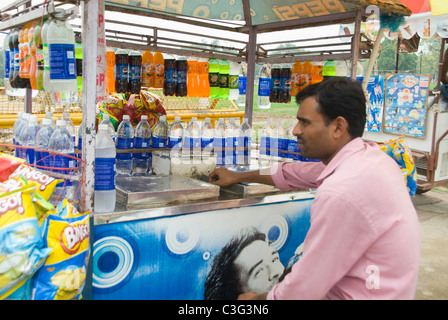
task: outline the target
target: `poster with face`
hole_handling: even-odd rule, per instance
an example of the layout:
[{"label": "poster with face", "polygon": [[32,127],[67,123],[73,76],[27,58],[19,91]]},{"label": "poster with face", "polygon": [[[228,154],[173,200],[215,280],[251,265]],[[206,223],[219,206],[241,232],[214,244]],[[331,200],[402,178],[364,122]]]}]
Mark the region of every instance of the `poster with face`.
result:
[{"label": "poster with face", "polygon": [[387,76],[385,94],[385,132],[403,134],[415,137],[424,137],[426,114],[426,107],[429,91],[429,86],[431,77],[427,75],[401,74],[395,74]]},{"label": "poster with face", "polygon": [[236,299],[240,293],[248,291],[263,293],[269,291],[301,256],[303,242],[309,227],[309,212],[312,199],[302,199],[212,211],[169,217],[96,225],[94,231],[93,260],[93,299],[124,300],[140,299],[157,300],[173,300]]}]

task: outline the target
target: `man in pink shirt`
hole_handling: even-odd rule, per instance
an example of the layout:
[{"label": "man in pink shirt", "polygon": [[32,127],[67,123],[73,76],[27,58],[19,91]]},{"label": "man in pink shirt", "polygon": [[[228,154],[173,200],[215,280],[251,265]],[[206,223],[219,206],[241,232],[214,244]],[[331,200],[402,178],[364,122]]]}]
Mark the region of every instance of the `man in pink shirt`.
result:
[{"label": "man in pink shirt", "polygon": [[364,142],[361,138],[364,129],[366,117],[365,107],[366,101],[362,89],[357,83],[342,79],[334,78],[306,88],[297,95],[296,99],[300,106],[297,115],[298,122],[294,129],[302,155],[307,158],[323,160],[318,162],[281,163],[270,168],[269,174],[259,171],[236,173],[220,167],[210,174],[209,181],[221,186],[239,182],[256,182],[274,185],[283,190],[293,190],[299,188],[318,188],[311,208],[311,225],[304,242],[303,256],[292,268],[291,272],[269,292],[250,292],[241,294],[238,299],[414,299],[416,288],[420,254],[418,220],[400,169],[393,159],[380,150],[376,144]]}]

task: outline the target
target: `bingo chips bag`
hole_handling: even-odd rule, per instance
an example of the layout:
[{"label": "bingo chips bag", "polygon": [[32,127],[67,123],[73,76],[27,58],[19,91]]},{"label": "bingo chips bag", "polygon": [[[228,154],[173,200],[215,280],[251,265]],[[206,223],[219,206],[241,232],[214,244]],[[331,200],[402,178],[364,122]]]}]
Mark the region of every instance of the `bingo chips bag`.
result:
[{"label": "bingo chips bag", "polygon": [[63,300],[80,299],[85,282],[89,255],[89,214],[79,214],[74,216],[68,215],[62,217],[55,214],[50,214],[44,222],[43,231],[44,245],[52,250],[45,263],[36,274],[34,281],[33,296],[33,300]]},{"label": "bingo chips bag", "polygon": [[410,150],[406,146],[402,139],[397,139],[386,142],[380,145],[380,147],[383,151],[394,159],[400,167],[406,183],[409,192],[411,196],[415,195],[417,188],[417,173]]},{"label": "bingo chips bag", "polygon": [[39,227],[38,221],[32,201],[36,186],[32,184],[23,187],[17,190],[0,194],[0,299],[30,299],[31,295],[31,278],[42,265],[52,249],[45,247]]}]

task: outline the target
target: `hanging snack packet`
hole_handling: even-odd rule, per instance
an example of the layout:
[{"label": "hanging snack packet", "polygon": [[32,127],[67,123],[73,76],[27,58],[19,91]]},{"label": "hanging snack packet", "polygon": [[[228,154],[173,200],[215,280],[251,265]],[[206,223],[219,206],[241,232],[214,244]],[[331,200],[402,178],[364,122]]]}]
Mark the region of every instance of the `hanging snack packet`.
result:
[{"label": "hanging snack packet", "polygon": [[[35,186],[25,186],[27,187],[7,193],[1,194],[0,200],[0,299],[4,299],[14,295],[14,298],[30,299],[30,295],[26,296],[27,291],[29,295],[29,290],[26,290],[26,282],[30,279],[43,263],[52,249],[44,248],[44,243],[42,238],[33,204],[32,203],[32,198]],[[19,293],[18,290],[23,290],[23,293]]]},{"label": "hanging snack packet", "polygon": [[0,152],[0,182],[2,182],[8,179],[10,175],[11,174],[26,160],[19,158],[3,153]]},{"label": "hanging snack packet", "polygon": [[46,173],[23,164],[22,164],[8,177],[11,179],[20,179],[24,184],[28,183],[35,182],[37,186],[35,191],[40,195],[47,201],[48,201],[52,194],[57,184],[63,182],[63,179],[57,179],[46,174]]},{"label": "hanging snack packet", "polygon": [[42,268],[38,271],[34,281],[33,290],[33,300],[63,300],[80,299],[85,283],[90,248],[89,245],[89,214],[81,214],[74,217],[64,218],[53,215],[49,215],[44,223],[44,245],[53,249]]}]

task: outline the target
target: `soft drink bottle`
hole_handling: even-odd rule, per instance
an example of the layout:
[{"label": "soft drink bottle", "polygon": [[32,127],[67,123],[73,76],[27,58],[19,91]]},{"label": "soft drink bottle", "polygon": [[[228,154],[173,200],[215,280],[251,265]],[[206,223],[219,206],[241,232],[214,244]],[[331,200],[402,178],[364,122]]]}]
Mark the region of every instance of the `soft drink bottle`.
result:
[{"label": "soft drink bottle", "polygon": [[29,30],[28,39],[29,39],[30,57],[30,64],[29,69],[30,85],[32,89],[37,90],[36,78],[37,58],[37,48],[34,36],[37,23],[33,23]]},{"label": "soft drink bottle", "polygon": [[75,36],[72,28],[68,21],[59,20],[55,20],[49,25],[47,33],[48,49],[49,53],[50,75],[51,96],[54,103],[65,105],[76,103],[78,99],[78,91],[76,75],[75,44]]},{"label": "soft drink bottle", "polygon": [[19,71],[19,76],[23,79],[28,79],[29,82],[30,73],[29,66],[30,53],[29,49],[29,41],[28,39],[30,24],[25,24],[25,26],[20,30],[19,35],[19,50],[20,54]]},{"label": "soft drink bottle", "polygon": [[133,50],[132,50],[129,55],[129,68],[130,72],[129,77],[129,91],[133,94],[139,94],[141,89],[141,80],[142,56],[139,51]]},{"label": "soft drink bottle", "polygon": [[198,74],[199,81],[198,96],[203,98],[207,98],[210,97],[210,93],[209,72],[209,62],[207,58],[200,58],[198,62],[198,68],[199,76]]},{"label": "soft drink bottle", "polygon": [[235,168],[237,163],[236,154],[236,149],[238,146],[238,139],[237,141],[239,127],[236,123],[234,118],[229,119],[229,125],[227,126],[226,135],[225,165],[229,168]]},{"label": "soft drink bottle", "polygon": [[82,66],[83,54],[82,43],[80,42],[76,42],[75,45],[75,50],[76,70],[76,74],[77,84],[78,94],[80,97],[82,90],[82,77],[83,71]]},{"label": "soft drink bottle", "polygon": [[115,144],[110,135],[108,126],[104,124],[100,124],[95,143],[95,173],[94,208],[95,213],[102,213],[114,211],[116,202],[115,171],[115,163],[116,153]]},{"label": "soft drink bottle", "polygon": [[52,22],[53,24],[53,20],[49,18],[44,24],[42,27],[41,32],[41,36],[43,47],[43,61],[44,65],[43,80],[43,86],[45,91],[47,92],[51,92],[50,79],[50,63],[48,45],[48,29]]},{"label": "soft drink bottle", "polygon": [[[147,115],[142,115],[140,121],[137,126],[135,131],[134,144],[134,149],[146,149],[150,147],[151,139],[151,128],[147,120]],[[150,158],[150,152],[145,152],[143,153],[132,153],[133,163],[133,169],[134,175],[146,175],[148,171]]]},{"label": "soft drink bottle", "polygon": [[323,79],[322,71],[323,67],[322,63],[320,62],[315,62],[313,65],[311,77],[310,82],[310,84],[313,84],[321,82]]},{"label": "soft drink bottle", "polygon": [[44,167],[47,169],[52,167],[51,160],[52,160],[48,151],[48,147],[50,139],[55,129],[53,125],[52,119],[44,118],[41,122],[41,126],[40,126],[36,140],[36,144],[38,148],[44,150],[35,150],[35,165]]},{"label": "soft drink bottle", "polygon": [[258,107],[261,109],[269,109],[270,107],[270,103],[269,99],[270,95],[271,77],[271,66],[268,64],[264,64],[260,70],[259,76],[258,93]]},{"label": "soft drink bottle", "polygon": [[148,50],[145,50],[142,56],[142,86],[147,88],[151,88],[154,87],[154,68],[155,70],[154,61],[154,57],[152,53]]},{"label": "soft drink bottle", "polygon": [[[35,28],[34,35],[34,40],[36,47],[37,52],[36,55],[36,74],[35,72],[36,89],[39,90],[44,91],[43,82],[44,60],[43,47],[41,31],[42,31],[42,27],[40,23],[38,23]],[[46,19],[45,18],[43,23],[44,23],[48,20]]]},{"label": "soft drink bottle", "polygon": [[13,89],[10,84],[9,79],[11,64],[11,59],[10,61],[11,56],[9,46],[9,39],[11,35],[11,31],[9,34],[5,36],[3,45],[4,59],[5,64],[4,71],[4,80],[5,92],[7,95],[11,95]]},{"label": "soft drink bottle", "polygon": [[115,89],[117,93],[126,93],[129,89],[129,57],[128,53],[125,49],[119,48],[115,53]]},{"label": "soft drink bottle", "polygon": [[224,122],[224,118],[219,118],[219,120],[218,124],[215,129],[215,133],[213,143],[214,151],[217,156],[217,165],[222,166],[226,165],[225,164],[225,155],[226,135],[226,131],[227,127]]},{"label": "soft drink bottle", "polygon": [[211,119],[207,117],[207,118],[204,119],[204,122],[201,128],[201,148],[211,147],[213,142],[214,134],[214,129],[211,123]]},{"label": "soft drink bottle", "polygon": [[291,97],[291,66],[286,64],[287,65],[283,65],[280,71],[280,81],[281,81],[279,97],[279,102],[284,103],[290,103]]},{"label": "soft drink bottle", "polygon": [[220,88],[218,78],[219,80],[219,72],[220,68],[219,63],[215,58],[211,58],[209,62],[209,76],[210,94],[210,98],[219,98],[220,92]]},{"label": "soft drink bottle", "polygon": [[188,63],[187,80],[187,96],[190,97],[198,97],[199,95],[199,72],[198,67],[199,69],[198,61],[190,58],[187,62]]},{"label": "soft drink bottle", "polygon": [[303,63],[301,79],[302,85],[302,89],[309,85],[310,84],[312,68],[313,66],[311,62],[310,61],[306,61]]},{"label": "soft drink bottle", "polygon": [[336,63],[335,76],[340,77],[347,77],[347,66],[346,61],[337,61]]},{"label": "soft drink bottle", "polygon": [[336,75],[336,65],[334,61],[332,60],[327,60],[324,65],[323,70],[323,74],[324,78],[327,77],[332,77]]},{"label": "soft drink bottle", "polygon": [[177,80],[176,60],[175,59],[172,55],[166,55],[164,58],[164,81],[163,92],[165,96],[173,96],[176,94]]},{"label": "soft drink bottle", "polygon": [[229,79],[230,67],[228,61],[225,59],[221,59],[219,65],[219,88],[220,86],[219,97],[221,99],[229,99]]},{"label": "soft drink bottle", "polygon": [[299,91],[300,81],[300,77],[302,64],[300,61],[296,61],[293,65],[291,73],[291,96],[295,97]]},{"label": "soft drink bottle", "polygon": [[180,56],[176,61],[176,96],[178,96],[182,97],[187,96],[187,75],[188,63],[186,57]]},{"label": "soft drink bottle", "polygon": [[246,103],[246,97],[247,77],[247,63],[242,61],[239,76],[238,86],[239,92],[237,104],[240,107],[245,107]]},{"label": "soft drink bottle", "polygon": [[23,145],[31,148],[26,149],[25,155],[26,163],[30,164],[34,164],[35,162],[35,154],[36,140],[39,129],[37,115],[31,115],[29,125],[25,135],[24,134]]},{"label": "soft drink bottle", "polygon": [[[56,153],[51,155],[52,160],[51,163],[54,172],[70,175],[72,170],[66,170],[74,167],[76,162],[73,158],[75,149],[74,142],[68,130],[65,120],[57,120],[55,129],[50,139],[48,147],[48,150]],[[56,187],[53,194],[63,198],[71,199],[73,196],[73,184],[69,179],[65,179],[64,182],[59,183]]]},{"label": "soft drink bottle", "polygon": [[243,118],[243,122],[239,128],[238,133],[238,143],[237,141],[238,149],[236,150],[237,162],[237,171],[245,171],[249,168],[251,157],[251,153],[250,149],[251,145],[251,128],[248,122],[248,118]]},{"label": "soft drink bottle", "polygon": [[[134,137],[134,129],[130,121],[129,115],[124,115],[122,121],[118,127],[117,132],[116,149],[133,149]],[[132,169],[132,153],[116,153],[116,170],[117,174],[126,175],[128,176],[131,175]]]},{"label": "soft drink bottle", "polygon": [[272,119],[268,118],[265,125],[263,127],[260,135],[261,137],[260,142],[259,155],[258,162],[260,167],[266,167],[270,165],[270,154],[271,144],[273,133]]},{"label": "soft drink bottle", "polygon": [[163,88],[164,86],[164,73],[165,75],[164,68],[165,68],[164,63],[164,58],[161,52],[157,51],[156,51],[154,55],[154,79],[153,83],[155,88]]},{"label": "soft drink bottle", "polygon": [[20,74],[20,59],[19,38],[19,34],[21,29],[16,29],[13,33],[10,39],[10,51],[12,46],[14,54],[14,64],[13,62],[14,67],[10,72],[10,81],[13,88],[24,89],[27,87],[27,83],[26,83],[25,79],[21,78],[19,72]]},{"label": "soft drink bottle", "polygon": [[106,53],[106,67],[105,86],[106,94],[110,94],[114,92],[115,92],[115,78],[114,74],[115,60],[115,53],[112,48],[108,47],[107,46]]},{"label": "soft drink bottle", "polygon": [[181,148],[182,146],[182,142],[184,133],[184,129],[181,122],[181,118],[177,116],[176,116],[174,121],[172,125],[170,127],[168,134],[168,148]]},{"label": "soft drink bottle", "polygon": [[240,64],[234,61],[231,61],[230,64],[229,85],[229,99],[232,100],[236,100],[238,99],[239,91],[239,79],[240,71],[241,67]]},{"label": "soft drink bottle", "polygon": [[270,90],[269,101],[272,103],[276,103],[280,102],[281,81],[280,74],[281,66],[278,64],[276,64],[272,66],[271,73],[271,79]]}]

